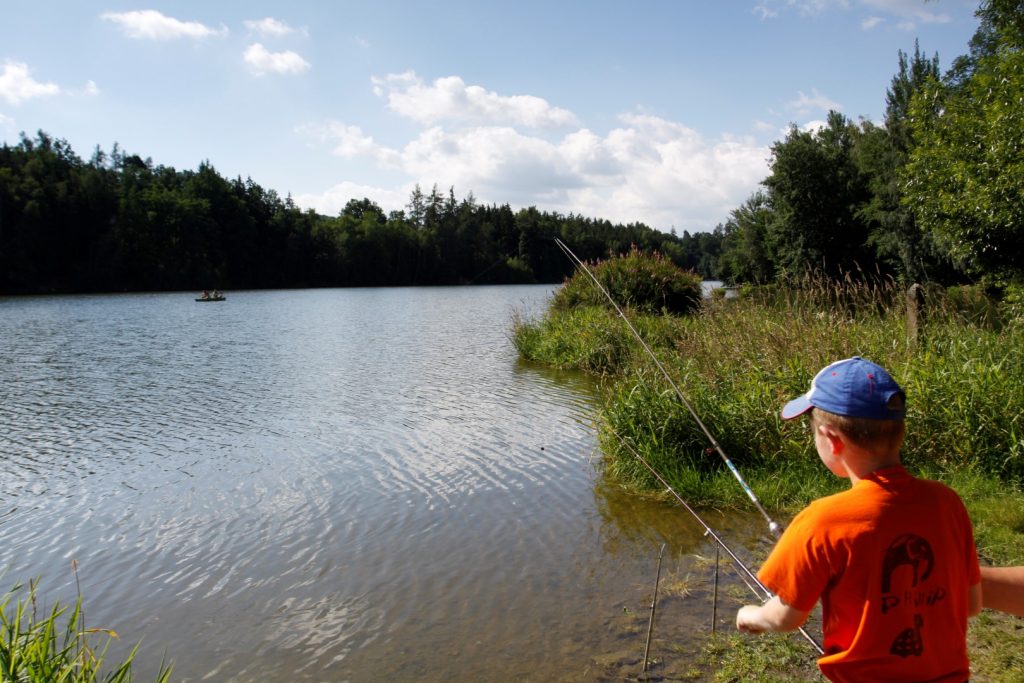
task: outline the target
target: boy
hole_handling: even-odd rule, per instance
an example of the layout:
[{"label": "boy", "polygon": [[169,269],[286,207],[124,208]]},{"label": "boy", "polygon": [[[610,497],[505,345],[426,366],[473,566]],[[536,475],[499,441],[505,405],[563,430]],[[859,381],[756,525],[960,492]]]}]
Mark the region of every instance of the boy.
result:
[{"label": "boy", "polygon": [[851,489],[814,501],[794,518],[759,572],[759,579],[776,595],[763,605],[744,605],[737,614],[737,626],[742,632],[791,631],[801,626],[820,597],[825,654],[817,661],[822,674],[834,681],[966,681],[970,676],[966,647],[967,620],[982,608],[979,568],[970,520],[958,494],[940,483],[914,478],[901,466],[899,453],[904,437],[905,393],[882,367],[855,356],[826,366],[812,381],[810,391],[783,407],[783,420],[808,413],[818,455],[832,474],[850,479]]}]

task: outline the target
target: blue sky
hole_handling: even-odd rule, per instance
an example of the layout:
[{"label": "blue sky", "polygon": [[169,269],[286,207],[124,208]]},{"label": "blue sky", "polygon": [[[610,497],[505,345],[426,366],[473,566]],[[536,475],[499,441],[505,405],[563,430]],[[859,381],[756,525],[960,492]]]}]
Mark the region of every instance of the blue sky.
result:
[{"label": "blue sky", "polygon": [[767,174],[771,143],[783,138],[788,125],[814,126],[833,108],[852,118],[881,122],[898,51],[912,52],[916,38],[927,55],[938,53],[943,71],[964,52],[976,28],[975,3],[962,0],[642,0],[392,1],[106,2],[6,0],[0,6],[0,140],[12,144],[40,129],[66,140],[87,160],[97,145],[108,152],[116,141],[123,150],[184,171],[207,160],[225,177],[243,176],[321,213],[336,214],[350,198],[369,197],[387,210],[404,208],[413,186],[453,188],[460,199],[472,191],[478,201],[585,215],[624,222],[640,221],[662,230],[711,230],[755,190]]}]

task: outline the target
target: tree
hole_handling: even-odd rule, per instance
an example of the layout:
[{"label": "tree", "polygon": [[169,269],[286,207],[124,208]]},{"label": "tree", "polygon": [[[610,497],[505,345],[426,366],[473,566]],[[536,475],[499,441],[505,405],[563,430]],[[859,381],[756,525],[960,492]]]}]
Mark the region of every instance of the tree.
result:
[{"label": "tree", "polygon": [[856,211],[868,198],[867,181],[857,168],[852,153],[858,129],[837,111],[828,114],[828,125],[817,133],[802,131],[793,126],[785,140],[772,146],[771,175],[763,181],[768,190],[775,217],[768,230],[769,252],[778,270],[794,272],[816,269],[834,276],[867,265],[871,259],[866,249],[867,227]]},{"label": "tree", "polygon": [[924,229],[932,231],[967,272],[1001,279],[1020,279],[1024,274],[1024,100],[1024,51],[1004,44],[993,53],[980,58],[966,83],[946,85],[934,80],[913,99],[911,127],[918,144],[912,151],[904,175],[906,190],[904,201]]},{"label": "tree", "polygon": [[968,82],[984,58],[993,56],[1003,46],[1013,49],[1024,48],[1024,0],[983,0],[975,14],[980,20],[979,26],[971,40],[969,53],[956,59],[946,78],[947,84],[954,88],[960,88]]},{"label": "tree", "polygon": [[886,99],[885,128],[864,122],[854,151],[858,168],[868,180],[871,198],[860,210],[859,216],[869,225],[868,246],[872,248],[881,265],[906,283],[926,280],[949,280],[956,276],[952,264],[930,235],[920,229],[912,212],[902,204],[903,188],[900,172],[907,162],[914,143],[908,119],[912,97],[930,82],[940,77],[938,55],[928,59],[915,41],[914,55],[909,56],[900,50],[898,71],[892,80]]},{"label": "tree", "polygon": [[734,210],[722,228],[723,234],[722,254],[719,259],[719,276],[730,282],[745,282],[764,283],[771,280],[775,272],[775,265],[770,255],[768,245],[769,231],[774,218],[769,199],[766,193],[759,191],[750,197],[738,208]]},{"label": "tree", "polygon": [[357,220],[361,220],[368,214],[372,214],[376,220],[382,224],[386,221],[384,212],[379,205],[366,197],[360,200],[354,199],[350,199],[342,210],[340,215],[352,217]]}]

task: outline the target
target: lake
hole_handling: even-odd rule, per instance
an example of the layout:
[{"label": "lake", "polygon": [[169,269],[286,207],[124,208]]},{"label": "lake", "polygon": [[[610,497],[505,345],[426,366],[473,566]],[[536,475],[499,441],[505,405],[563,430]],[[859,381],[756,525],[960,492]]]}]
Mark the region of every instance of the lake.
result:
[{"label": "lake", "polygon": [[[88,626],[115,629],[122,637],[116,656],[141,639],[135,681],[150,680],[163,656],[173,660],[175,681],[614,680],[639,674],[659,547],[667,542],[652,654],[662,671],[685,671],[693,648],[710,626],[714,551],[697,523],[679,508],[627,495],[602,477],[591,419],[598,396],[593,380],[520,362],[509,339],[513,314],[538,315],[553,290],[550,286],[232,291],[223,303],[196,303],[191,293],[0,298],[0,592],[37,577],[41,603],[74,601],[80,583]],[[749,519],[711,514],[706,519],[743,548],[762,543]],[[738,601],[719,603],[718,621],[728,628]]]}]

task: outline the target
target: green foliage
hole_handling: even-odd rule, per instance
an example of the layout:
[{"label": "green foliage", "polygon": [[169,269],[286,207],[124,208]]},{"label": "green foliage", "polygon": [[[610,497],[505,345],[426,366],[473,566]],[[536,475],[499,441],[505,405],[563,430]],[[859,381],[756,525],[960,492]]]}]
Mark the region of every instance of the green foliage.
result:
[{"label": "green foliage", "polygon": [[[132,677],[131,668],[138,646],[133,649],[124,661],[114,665],[106,664],[104,660],[108,647],[117,634],[108,629],[86,628],[80,597],[70,611],[56,603],[49,612],[40,618],[36,611],[36,588],[33,583],[26,594],[13,601],[22,588],[18,586],[0,598],[0,681],[15,683],[52,683],[58,681],[70,683],[128,683]],[[156,678],[157,683],[164,683],[170,679],[171,668],[162,664]],[[97,637],[103,637],[102,646],[98,648],[93,644]]]},{"label": "green foliage", "polygon": [[771,281],[775,275],[775,264],[771,254],[769,242],[773,213],[768,196],[762,192],[757,192],[738,208],[734,210],[724,226],[723,252],[719,261],[720,276],[731,282],[741,282],[764,283]]},{"label": "green foliage", "polygon": [[932,235],[921,230],[912,212],[902,204],[903,186],[899,172],[906,163],[914,142],[909,124],[909,110],[914,95],[940,74],[938,56],[927,59],[915,42],[915,51],[911,57],[899,51],[899,68],[887,93],[887,106],[884,128],[864,122],[854,150],[857,166],[867,179],[871,198],[857,209],[857,213],[869,226],[868,247],[873,250],[884,271],[891,272],[903,283],[930,281],[950,281],[956,277],[954,268],[945,253],[936,243]]},{"label": "green foliage", "polygon": [[[860,354],[889,368],[908,392],[909,407],[904,459],[913,467],[930,469],[940,476],[966,470],[1008,481],[1024,481],[1024,362],[1017,350],[1024,347],[1024,327],[1011,319],[991,319],[970,314],[958,289],[950,297],[940,288],[929,293],[920,337],[915,343],[907,338],[904,289],[891,281],[835,281],[808,279],[788,281],[785,286],[749,289],[736,300],[709,300],[697,317],[636,316],[632,319],[686,398],[684,403],[630,338],[618,317],[594,307],[551,312],[538,323],[524,326],[517,344],[524,356],[565,367],[575,367],[611,377],[600,417],[606,472],[617,480],[642,488],[661,488],[654,478],[619,439],[624,439],[690,502],[745,505],[743,496],[686,405],[698,416],[768,506],[792,506],[834,491],[842,484],[819,466],[803,422],[782,422],[777,413],[785,401],[803,392],[818,369],[837,359]],[[993,316],[1009,309],[985,303]]]},{"label": "green foliage", "polygon": [[1019,49],[999,49],[979,59],[968,81],[956,87],[934,81],[914,98],[911,108],[911,128],[917,143],[904,170],[905,191],[904,200],[923,228],[936,234],[950,253],[969,272],[979,277],[987,274],[998,280],[1019,280],[1024,277],[1024,108],[1024,52]]},{"label": "green foliage", "polygon": [[[697,310],[702,302],[701,276],[684,271],[659,254],[647,255],[634,248],[627,254],[605,260],[590,266],[589,270],[605,290],[620,307],[648,313],[688,314]],[[551,305],[554,310],[566,310],[582,306],[598,306],[611,307],[611,303],[587,272],[579,270],[556,293]]]},{"label": "green foliage", "polygon": [[907,284],[914,282],[960,283],[971,279],[1004,284],[1024,279],[1024,153],[1024,32],[1024,8],[1020,0],[984,0],[979,6],[980,27],[971,42],[971,55],[957,59],[946,77],[940,77],[938,54],[927,58],[916,44],[912,56],[899,51],[898,70],[887,93],[885,127],[863,121],[858,127],[831,111],[827,126],[816,133],[792,128],[786,138],[772,147],[771,174],[762,182],[766,188],[737,209],[722,228],[724,239],[716,270],[731,282],[767,282],[781,275],[814,271],[837,277],[853,272],[890,275]]},{"label": "green foliage", "polygon": [[[528,321],[516,316],[513,325],[513,342],[522,357],[561,369],[576,369],[600,376],[612,376],[620,374],[632,365],[634,356],[643,351],[623,320],[614,312],[605,307],[583,306],[564,311],[552,310],[538,321]],[[674,336],[675,320],[665,316],[645,316],[631,321],[648,344],[665,344]]]},{"label": "green foliage", "polygon": [[774,218],[769,229],[769,242],[773,261],[780,270],[799,274],[809,269],[820,269],[832,275],[870,266],[873,261],[865,249],[868,229],[854,209],[868,200],[867,180],[854,163],[853,151],[858,129],[840,114],[834,111],[829,114],[827,126],[815,133],[792,128],[784,141],[772,146],[771,175],[763,181],[770,192]]},{"label": "green foliage", "polygon": [[514,213],[509,206],[482,206],[470,195],[459,201],[453,192],[413,190],[407,210],[386,213],[369,198],[351,199],[336,217],[299,209],[293,202],[246,179],[226,180],[207,162],[194,171],[178,171],[114,148],[109,155],[98,150],[87,163],[78,158],[67,143],[40,132],[35,140],[24,137],[18,146],[0,145],[0,293],[259,288],[266,287],[424,285],[559,282],[573,269],[551,238],[559,235],[585,260],[620,252],[634,244],[646,251],[659,251],[680,265],[704,268],[708,277],[713,264],[704,254],[718,242],[712,235],[679,238],[638,223],[624,225],[580,216],[541,212],[531,207]]}]

